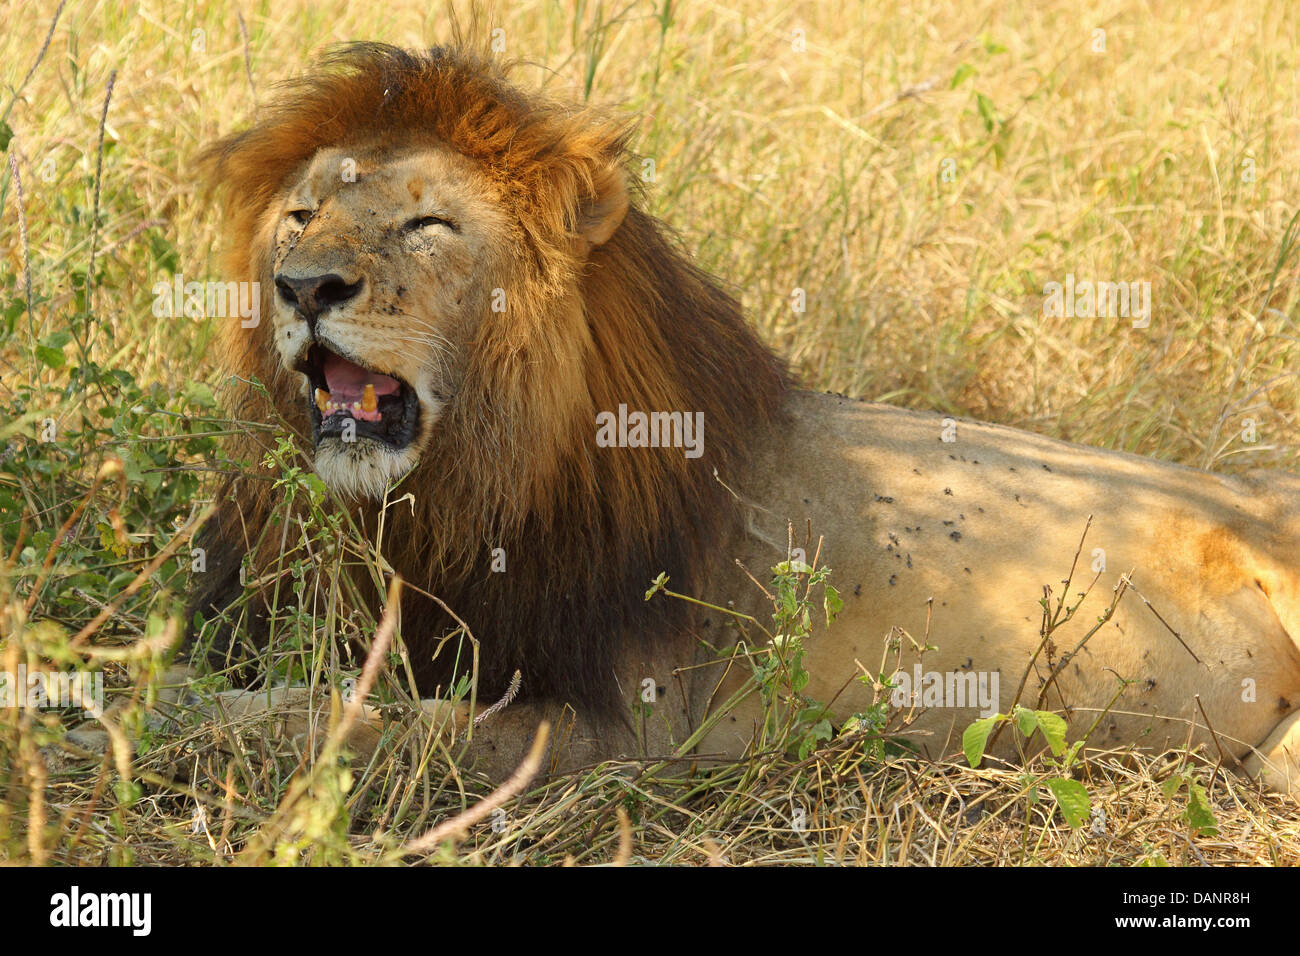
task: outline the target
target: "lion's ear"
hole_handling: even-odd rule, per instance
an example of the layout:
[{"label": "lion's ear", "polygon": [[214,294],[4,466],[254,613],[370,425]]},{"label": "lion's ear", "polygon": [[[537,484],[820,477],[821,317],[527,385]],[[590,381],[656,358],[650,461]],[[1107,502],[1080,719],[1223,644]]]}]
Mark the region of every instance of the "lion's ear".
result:
[{"label": "lion's ear", "polygon": [[622,222],[628,210],[629,200],[625,174],[620,164],[614,163],[600,169],[593,178],[594,194],[583,201],[579,211],[578,231],[591,246],[601,245],[610,238]]}]

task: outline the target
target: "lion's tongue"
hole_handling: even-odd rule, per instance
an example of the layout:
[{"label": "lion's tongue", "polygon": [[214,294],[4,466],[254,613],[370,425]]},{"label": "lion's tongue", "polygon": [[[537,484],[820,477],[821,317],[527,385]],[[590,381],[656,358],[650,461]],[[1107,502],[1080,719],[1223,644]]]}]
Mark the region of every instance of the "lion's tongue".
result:
[{"label": "lion's tongue", "polygon": [[398,392],[400,387],[398,381],[391,377],[364,369],[337,355],[331,354],[325,358],[323,370],[331,400],[342,405],[361,401],[366,385],[372,385],[376,396],[392,395]]}]

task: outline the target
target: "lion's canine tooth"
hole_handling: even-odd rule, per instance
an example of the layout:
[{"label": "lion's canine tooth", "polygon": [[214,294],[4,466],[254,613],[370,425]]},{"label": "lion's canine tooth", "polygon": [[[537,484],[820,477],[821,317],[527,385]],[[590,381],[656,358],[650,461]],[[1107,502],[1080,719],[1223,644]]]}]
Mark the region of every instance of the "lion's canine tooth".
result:
[{"label": "lion's canine tooth", "polygon": [[315,401],[319,410],[322,414],[326,412],[330,397],[330,393],[318,387],[315,391]]},{"label": "lion's canine tooth", "polygon": [[361,403],[361,408],[368,413],[376,411],[377,407],[377,398],[373,384],[365,384],[365,386]]}]

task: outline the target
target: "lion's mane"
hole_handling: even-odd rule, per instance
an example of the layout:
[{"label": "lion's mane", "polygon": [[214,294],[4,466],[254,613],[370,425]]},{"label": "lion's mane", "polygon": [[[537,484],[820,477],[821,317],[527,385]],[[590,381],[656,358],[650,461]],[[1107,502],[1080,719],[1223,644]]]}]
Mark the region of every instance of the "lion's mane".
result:
[{"label": "lion's mane", "polygon": [[[516,668],[522,670],[524,694],[568,701],[606,715],[617,706],[614,666],[629,642],[673,639],[686,630],[685,602],[644,599],[648,583],[662,570],[687,592],[706,562],[729,560],[718,548],[737,511],[724,481],[743,465],[749,436],[778,417],[788,384],[785,369],[749,328],[735,299],[692,264],[635,196],[613,237],[584,255],[572,241],[586,206],[601,192],[605,176],[627,176],[628,131],[599,112],[569,107],[510,85],[504,68],[464,46],[418,54],[379,44],[352,44],[332,53],[320,67],[282,87],[249,128],[215,143],[202,157],[209,181],[217,190],[228,249],[223,280],[259,281],[269,297],[271,250],[257,238],[268,211],[296,172],[322,147],[444,145],[471,159],[495,187],[519,244],[504,316],[483,322],[469,353],[465,379],[414,471],[396,491],[414,493],[414,517],[405,504],[388,512],[408,523],[388,533],[384,556],[404,578],[436,595],[465,620],[481,645],[479,697],[503,688]],[[237,564],[277,503],[272,482],[234,476],[217,492],[222,507],[206,533],[214,558],[193,603],[208,616],[237,593]],[[268,320],[250,330],[231,320],[223,329],[223,365],[240,380],[265,383],[278,412],[305,436],[309,432],[297,375],[279,367]],[[597,448],[596,415],[620,406],[648,411],[704,412],[704,457],[688,460],[678,448]],[[447,685],[446,669],[429,662],[432,645],[451,622],[429,602],[408,594],[402,629],[423,692]],[[237,414],[270,417],[257,388],[243,384],[234,403]],[[233,457],[256,462],[263,454],[256,433],[235,440]],[[583,309],[559,310],[556,301],[577,287]],[[508,555],[508,573],[489,573],[495,547]],[[337,503],[352,509],[373,530],[374,506]]]}]

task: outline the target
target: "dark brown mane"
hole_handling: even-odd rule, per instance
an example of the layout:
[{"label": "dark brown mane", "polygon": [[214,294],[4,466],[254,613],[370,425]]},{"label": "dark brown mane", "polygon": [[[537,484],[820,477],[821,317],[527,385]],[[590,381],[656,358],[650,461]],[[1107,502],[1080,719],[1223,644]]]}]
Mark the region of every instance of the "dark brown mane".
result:
[{"label": "dark brown mane", "polygon": [[[572,238],[605,177],[626,175],[626,132],[597,113],[566,107],[509,86],[500,67],[463,48],[420,55],[377,44],[357,44],[338,51],[314,74],[287,85],[251,128],[214,144],[203,161],[220,194],[229,244],[225,280],[260,280],[267,296],[269,249],[257,247],[260,220],[292,176],[321,147],[439,142],[472,159],[489,178],[509,214],[521,251],[507,290],[511,307],[503,321],[484,322],[470,352],[466,377],[417,468],[396,493],[414,492],[416,509],[390,509],[384,556],[410,582],[437,595],[464,618],[481,644],[480,698],[500,691],[516,668],[523,670],[525,695],[559,699],[608,715],[618,703],[612,676],[619,651],[630,641],[665,639],[683,630],[682,602],[643,600],[647,585],[661,571],[688,592],[705,562],[727,560],[716,548],[736,513],[722,480],[741,468],[752,432],[777,416],[787,385],[785,369],[748,328],[736,301],[683,255],[656,220],[633,204],[614,235],[584,258]],[[207,532],[217,561],[195,600],[205,615],[239,594],[230,577],[246,547],[244,528],[261,528],[275,503],[266,483],[235,480],[220,493],[224,508]],[[595,415],[623,405],[634,410],[704,413],[704,456],[688,460],[680,448],[597,448]],[[230,372],[266,383],[281,414],[307,432],[296,377],[280,370],[266,320],[257,329],[226,328],[225,361]],[[430,648],[449,623],[422,599],[411,597],[402,628],[423,692],[447,685],[448,673],[427,664]],[[505,549],[508,572],[490,573],[493,548]],[[244,414],[257,407],[257,394],[247,388],[237,401]],[[248,438],[234,452],[255,460],[261,456]],[[373,508],[358,511],[372,529]],[[583,307],[571,308],[576,287]]]}]

